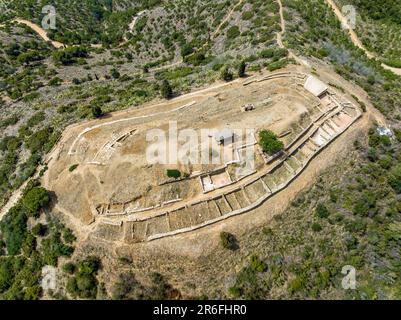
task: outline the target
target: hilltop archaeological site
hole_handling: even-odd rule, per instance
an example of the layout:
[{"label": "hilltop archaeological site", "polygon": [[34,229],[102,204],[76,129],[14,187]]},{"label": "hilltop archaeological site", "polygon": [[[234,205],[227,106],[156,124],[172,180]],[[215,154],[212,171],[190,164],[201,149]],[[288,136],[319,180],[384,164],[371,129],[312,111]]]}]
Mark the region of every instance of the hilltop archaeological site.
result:
[{"label": "hilltop archaeological site", "polygon": [[[72,126],[65,131],[60,142],[48,157],[48,169],[44,177],[44,186],[53,192],[57,200],[55,208],[66,216],[78,233],[95,240],[127,244],[152,242],[159,239],[194,234],[200,230],[223,223],[236,216],[245,215],[285,190],[292,182],[300,177],[316,156],[357,122],[362,115],[361,110],[345,96],[314,75],[304,72],[301,67],[292,67],[279,72],[256,75],[249,78],[221,84],[168,101],[133,110],[117,113],[102,119]],[[197,132],[207,129],[215,134],[210,134],[191,149],[196,153],[194,160],[210,154],[210,161],[181,163],[150,164],[147,158],[147,147],[151,144],[146,133],[157,128],[168,135],[173,123],[178,133],[190,128]],[[265,154],[258,143],[258,133],[265,129],[273,131],[284,144],[284,150],[272,156]],[[168,177],[167,170],[175,170],[181,173],[179,177]],[[167,144],[165,150],[155,150],[168,157],[170,152]],[[221,140],[231,136],[228,144]],[[186,143],[178,139],[179,148]]]}]

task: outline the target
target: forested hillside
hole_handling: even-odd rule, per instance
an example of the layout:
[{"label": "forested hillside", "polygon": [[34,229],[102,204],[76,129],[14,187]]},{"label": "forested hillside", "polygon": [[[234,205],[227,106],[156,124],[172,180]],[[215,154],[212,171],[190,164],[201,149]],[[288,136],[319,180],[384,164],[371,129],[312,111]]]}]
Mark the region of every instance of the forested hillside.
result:
[{"label": "forested hillside", "polygon": [[360,37],[364,45],[372,52],[378,54],[381,59],[387,64],[394,67],[401,68],[401,2],[396,0],[385,1],[363,0],[356,0],[348,1],[338,0],[337,3],[341,5],[354,5],[357,15],[356,31]]}]

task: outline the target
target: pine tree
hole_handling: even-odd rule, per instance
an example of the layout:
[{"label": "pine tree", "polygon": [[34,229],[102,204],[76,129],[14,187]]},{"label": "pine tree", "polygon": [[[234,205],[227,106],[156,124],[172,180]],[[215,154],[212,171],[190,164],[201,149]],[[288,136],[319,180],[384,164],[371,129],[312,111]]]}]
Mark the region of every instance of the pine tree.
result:
[{"label": "pine tree", "polygon": [[161,93],[162,97],[166,99],[170,99],[171,98],[173,94],[172,89],[169,82],[166,80],[164,80],[161,87]]},{"label": "pine tree", "polygon": [[233,79],[233,75],[230,71],[226,65],[225,68],[224,66],[221,72],[221,79],[227,81],[231,81]]},{"label": "pine tree", "polygon": [[241,62],[238,68],[238,75],[239,77],[243,77],[247,74],[245,72],[246,68],[246,64],[245,61],[241,61]]}]

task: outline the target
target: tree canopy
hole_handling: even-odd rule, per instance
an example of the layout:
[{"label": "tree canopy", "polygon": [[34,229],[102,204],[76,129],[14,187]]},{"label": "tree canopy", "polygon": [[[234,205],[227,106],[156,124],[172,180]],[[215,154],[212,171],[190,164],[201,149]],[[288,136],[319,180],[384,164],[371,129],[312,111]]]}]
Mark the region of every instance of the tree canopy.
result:
[{"label": "tree canopy", "polygon": [[270,155],[274,155],[280,151],[284,148],[284,144],[277,137],[272,131],[268,130],[262,130],[259,134],[259,143],[262,148],[263,152],[265,152]]},{"label": "tree canopy", "polygon": [[25,195],[23,199],[23,204],[26,208],[32,212],[38,212],[41,208],[45,206],[50,202],[50,198],[48,192],[45,188],[41,187],[35,187],[31,189],[25,194]]}]

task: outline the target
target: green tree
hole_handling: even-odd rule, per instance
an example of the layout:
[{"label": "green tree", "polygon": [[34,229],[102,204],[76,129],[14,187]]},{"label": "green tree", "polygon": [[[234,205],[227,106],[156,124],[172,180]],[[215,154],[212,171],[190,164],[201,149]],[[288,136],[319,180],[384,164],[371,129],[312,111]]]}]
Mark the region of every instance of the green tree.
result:
[{"label": "green tree", "polygon": [[388,180],[390,185],[394,190],[397,194],[401,193],[401,164],[397,164],[390,172],[390,174]]},{"label": "green tree", "polygon": [[238,248],[237,242],[235,237],[233,234],[226,232],[221,232],[220,235],[220,242],[223,248],[231,250],[234,250]]},{"label": "green tree", "polygon": [[173,93],[170,83],[166,80],[163,80],[161,87],[161,93],[162,97],[166,99],[170,99],[172,97]]},{"label": "green tree", "polygon": [[245,77],[246,73],[246,65],[245,61],[241,61],[240,65],[239,63],[238,72],[238,76],[241,77]]},{"label": "green tree", "polygon": [[92,114],[94,118],[98,118],[102,116],[103,114],[103,112],[100,106],[94,105],[91,108]]},{"label": "green tree", "polygon": [[118,70],[114,68],[111,70],[111,76],[115,79],[121,78],[119,77],[121,76]]},{"label": "green tree", "polygon": [[171,178],[177,179],[181,177],[181,172],[179,170],[173,169],[168,169],[167,171],[167,175],[170,179]]},{"label": "green tree", "polygon": [[283,150],[284,146],[283,142],[281,142],[273,132],[269,130],[262,130],[259,134],[259,143],[262,148],[263,151],[270,155],[273,155],[277,153],[282,150]]},{"label": "green tree", "polygon": [[45,188],[41,187],[35,187],[26,192],[26,193],[23,197],[23,205],[30,211],[34,213],[36,213],[42,208],[47,205],[50,201],[49,193],[48,192]]},{"label": "green tree", "polygon": [[222,80],[226,81],[230,81],[233,80],[233,75],[232,73],[227,66],[224,66],[221,71],[221,72],[220,76]]},{"label": "green tree", "polygon": [[316,208],[316,215],[320,218],[327,218],[329,216],[329,212],[327,208],[324,204],[320,203],[319,203]]}]

